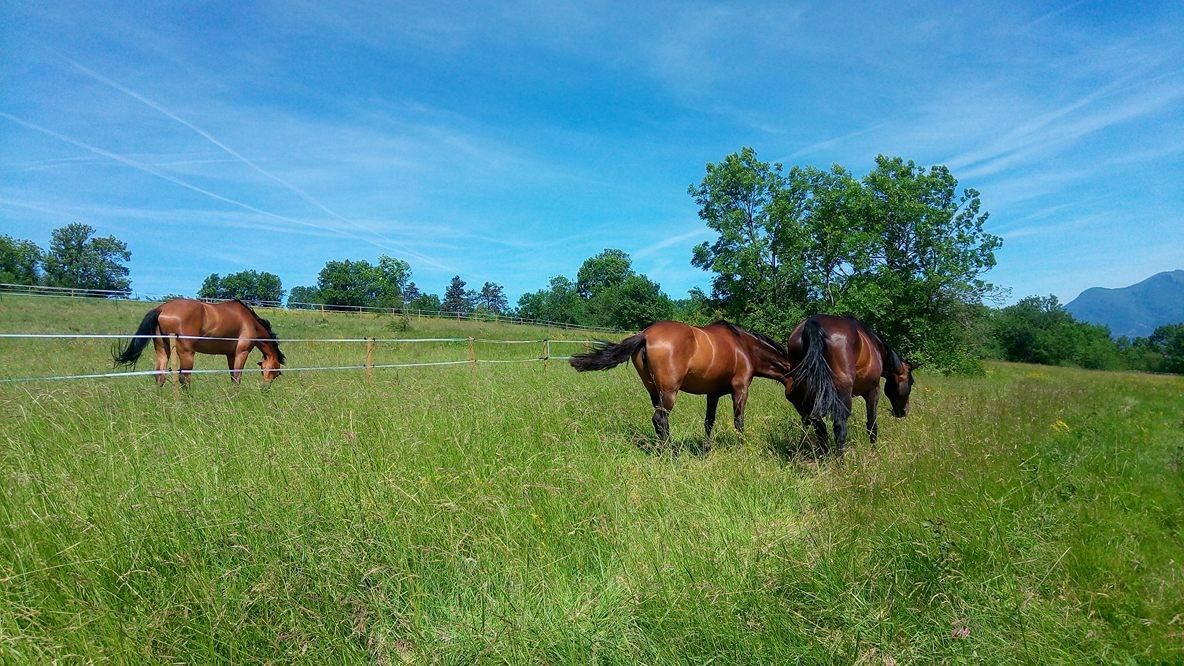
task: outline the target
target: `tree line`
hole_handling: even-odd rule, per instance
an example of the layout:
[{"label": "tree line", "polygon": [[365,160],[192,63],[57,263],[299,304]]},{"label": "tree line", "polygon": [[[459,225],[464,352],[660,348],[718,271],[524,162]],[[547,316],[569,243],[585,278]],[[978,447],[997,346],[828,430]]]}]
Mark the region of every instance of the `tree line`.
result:
[{"label": "tree line", "polygon": [[1010,361],[1109,370],[1133,370],[1184,374],[1184,322],[1157,327],[1151,335],[1132,339],[1125,336],[1113,339],[1107,327],[1076,320],[1055,297],[1050,297],[1029,296],[1010,306],[984,313],[985,339],[982,349],[984,357]]},{"label": "tree line", "polygon": [[97,296],[127,296],[131,290],[128,268],[124,264],[132,258],[126,244],[113,236],[97,237],[95,229],[83,223],[72,223],[53,230],[48,250],[43,249],[31,241],[0,234],[0,283],[68,288],[84,291]]},{"label": "tree line", "polygon": [[[851,314],[867,322],[908,359],[945,371],[975,371],[982,358],[1094,368],[1184,372],[1184,324],[1162,327],[1146,338],[1113,340],[1106,328],[1077,321],[1052,297],[1028,297],[1009,307],[991,308],[985,302],[998,291],[983,276],[994,266],[1001,239],[983,230],[988,217],[975,189],[962,189],[946,166],[923,167],[898,157],[878,156],[870,173],[858,178],[840,164],[824,169],[763,162],[748,146],[706,165],[704,179],[688,188],[699,216],[716,237],[693,248],[689,262],[711,274],[711,292],[693,288],[685,299],[671,299],[655,281],[635,270],[627,252],[611,247],[583,261],[573,276],[555,275],[544,288],[523,294],[512,308],[501,284],[487,281],[477,290],[455,275],[440,295],[422,290],[413,280],[409,263],[383,254],[376,260],[332,260],[323,266],[314,285],[293,287],[287,295],[288,307],[370,307],[466,314],[481,313],[634,331],[663,318],[702,324],[722,318],[784,340],[799,321],[813,313]],[[48,253],[29,242],[0,236],[0,281],[128,292],[126,245],[113,237],[93,238],[93,228],[74,223],[55,231]],[[252,270],[226,275],[210,274],[197,292],[200,297],[279,303],[286,294],[278,275]]]}]

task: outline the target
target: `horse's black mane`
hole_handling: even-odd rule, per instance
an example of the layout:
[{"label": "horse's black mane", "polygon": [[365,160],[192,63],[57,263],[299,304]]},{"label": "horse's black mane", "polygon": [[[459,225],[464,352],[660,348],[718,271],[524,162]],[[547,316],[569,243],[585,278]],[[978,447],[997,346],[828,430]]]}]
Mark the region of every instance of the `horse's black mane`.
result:
[{"label": "horse's black mane", "polygon": [[248,305],[239,299],[232,300],[244,307],[265,330],[268,338],[274,342],[279,361],[283,365],[286,361],[286,357],[279,347],[278,338],[272,328],[270,322],[259,315]]},{"label": "horse's black mane", "polygon": [[785,346],[769,336],[758,332],[745,329],[725,320],[718,320],[712,323],[724,326],[737,335],[747,334],[770,346],[778,352],[782,357],[788,357],[788,352]]}]

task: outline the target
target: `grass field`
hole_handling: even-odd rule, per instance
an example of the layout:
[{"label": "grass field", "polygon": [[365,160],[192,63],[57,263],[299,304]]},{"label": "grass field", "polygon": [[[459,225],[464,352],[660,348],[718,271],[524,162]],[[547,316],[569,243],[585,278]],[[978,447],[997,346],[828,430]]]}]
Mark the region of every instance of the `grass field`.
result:
[{"label": "grass field", "polygon": [[[749,401],[747,437],[737,437],[723,408],[712,451],[701,454],[704,398],[683,395],[672,416],[674,445],[653,447],[648,400],[631,368],[582,375],[554,362],[376,371],[370,382],[360,372],[288,373],[263,391],[254,372],[237,388],[223,376],[197,376],[190,391],[157,390],[148,378],[0,385],[0,661],[410,663],[672,663],[1178,662],[1184,653],[1184,379],[991,363],[984,378],[941,378],[919,373],[909,419],[883,418],[877,449],[859,432],[844,464],[795,448],[800,431],[777,384],[758,379]],[[558,337],[541,329],[423,320],[405,324],[392,316],[267,312],[281,337],[387,336]],[[0,296],[0,331],[114,332],[134,330],[145,305]],[[109,370],[108,341],[0,341],[0,378]],[[360,345],[284,344],[290,366],[359,364]],[[379,345],[375,362],[466,359],[466,345]],[[537,357],[539,346],[483,344],[479,358],[503,359]],[[222,358],[204,357],[197,367],[225,367]]]}]

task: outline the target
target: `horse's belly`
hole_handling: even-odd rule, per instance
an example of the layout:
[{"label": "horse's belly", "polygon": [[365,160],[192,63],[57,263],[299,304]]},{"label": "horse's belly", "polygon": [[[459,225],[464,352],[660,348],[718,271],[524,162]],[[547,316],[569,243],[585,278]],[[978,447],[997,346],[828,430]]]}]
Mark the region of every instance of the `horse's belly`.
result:
[{"label": "horse's belly", "polygon": [[199,353],[216,355],[231,354],[235,353],[237,344],[235,341],[215,340],[193,340],[193,347],[194,351]]},{"label": "horse's belly", "polygon": [[731,392],[731,386],[729,382],[722,382],[715,378],[705,378],[692,375],[688,375],[684,380],[680,388],[684,392],[701,395],[719,394]]}]

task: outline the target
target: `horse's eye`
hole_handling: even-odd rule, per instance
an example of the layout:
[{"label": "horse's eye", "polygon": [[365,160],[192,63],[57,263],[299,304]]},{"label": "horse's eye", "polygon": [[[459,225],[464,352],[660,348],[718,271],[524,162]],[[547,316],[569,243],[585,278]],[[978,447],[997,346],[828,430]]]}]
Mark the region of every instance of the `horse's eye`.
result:
[{"label": "horse's eye", "polygon": [[263,366],[263,362],[262,361],[258,361],[257,364],[257,366],[261,367]]}]

